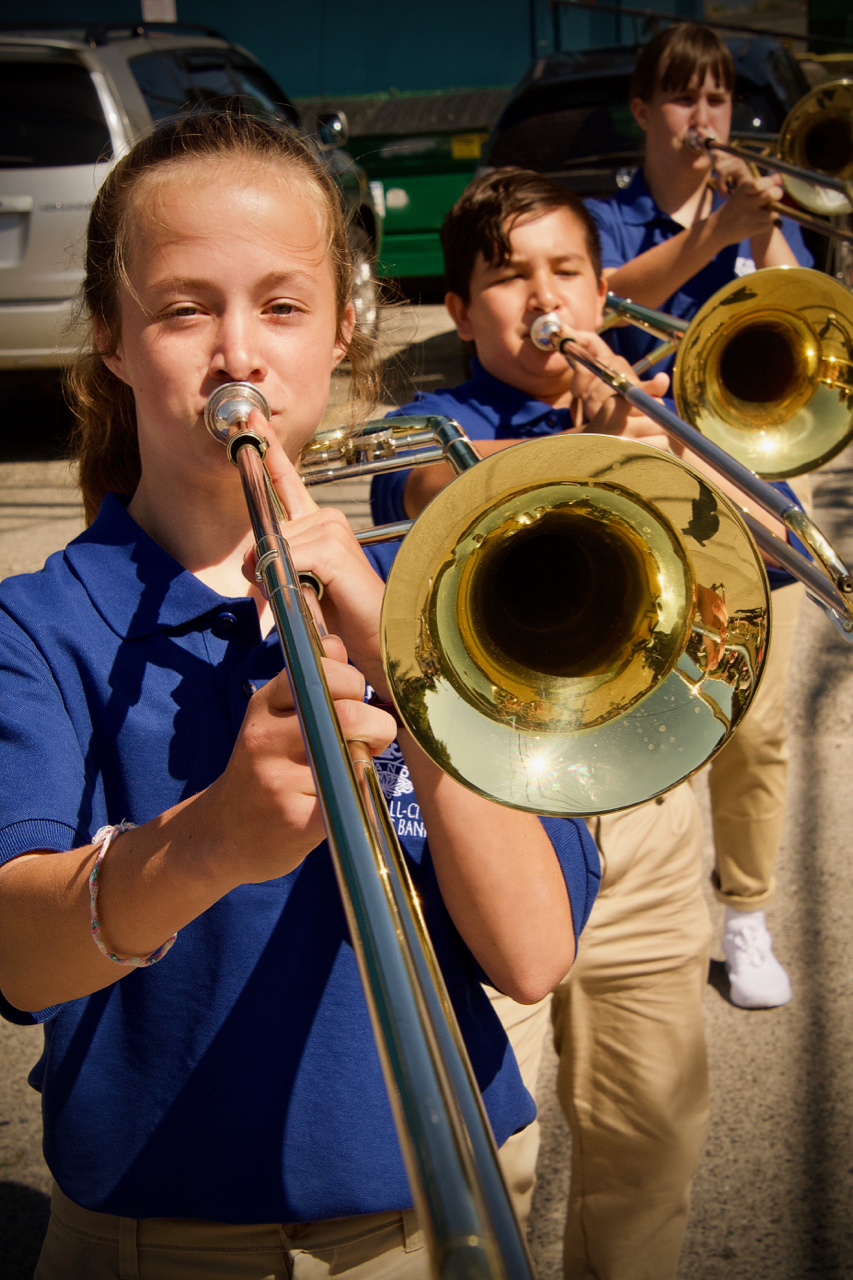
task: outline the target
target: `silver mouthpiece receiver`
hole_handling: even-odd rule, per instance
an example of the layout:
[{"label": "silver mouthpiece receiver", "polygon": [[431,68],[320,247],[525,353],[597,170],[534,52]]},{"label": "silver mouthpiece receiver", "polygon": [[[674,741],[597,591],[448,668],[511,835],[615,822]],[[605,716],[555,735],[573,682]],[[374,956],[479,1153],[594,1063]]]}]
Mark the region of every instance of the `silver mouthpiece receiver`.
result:
[{"label": "silver mouthpiece receiver", "polygon": [[712,132],[702,136],[697,129],[691,129],[686,134],[684,140],[685,144],[690,149],[697,152],[708,150],[708,144],[715,141],[715,136]]},{"label": "silver mouthpiece receiver", "polygon": [[218,387],[208,398],[204,413],[205,424],[210,434],[222,444],[227,445],[231,429],[237,424],[247,424],[251,409],[258,409],[269,422],[271,418],[271,408],[264,394],[252,384],[247,382],[232,382]]},{"label": "silver mouthpiece receiver", "polygon": [[531,342],[540,350],[549,350],[554,348],[553,338],[563,336],[563,327],[560,318],[554,313],[548,313],[537,318],[531,326],[530,333]]}]

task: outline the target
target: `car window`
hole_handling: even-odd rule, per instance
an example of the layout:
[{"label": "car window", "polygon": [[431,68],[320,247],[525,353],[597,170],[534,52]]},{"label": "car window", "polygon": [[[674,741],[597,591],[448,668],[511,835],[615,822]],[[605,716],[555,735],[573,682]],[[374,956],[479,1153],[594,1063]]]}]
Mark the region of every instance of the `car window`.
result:
[{"label": "car window", "polygon": [[643,135],[628,107],[629,81],[627,76],[601,77],[593,83],[557,84],[540,87],[512,103],[499,123],[485,163],[493,166],[514,165],[555,173],[581,161],[606,156],[628,160],[642,153]]},{"label": "car window", "polygon": [[131,59],[129,64],[153,120],[159,121],[179,112],[187,104],[187,89],[181,69],[174,58],[168,55],[154,55]]},{"label": "car window", "polygon": [[88,70],[75,61],[23,56],[0,50],[0,168],[62,167],[93,164],[112,157],[111,139],[98,96]]},{"label": "car window", "polygon": [[146,55],[130,60],[130,66],[153,120],[158,121],[187,110],[220,110],[237,106],[247,111],[282,120],[289,124],[297,124],[296,112],[272,79],[262,69],[240,55],[214,49],[181,51],[173,54]]}]

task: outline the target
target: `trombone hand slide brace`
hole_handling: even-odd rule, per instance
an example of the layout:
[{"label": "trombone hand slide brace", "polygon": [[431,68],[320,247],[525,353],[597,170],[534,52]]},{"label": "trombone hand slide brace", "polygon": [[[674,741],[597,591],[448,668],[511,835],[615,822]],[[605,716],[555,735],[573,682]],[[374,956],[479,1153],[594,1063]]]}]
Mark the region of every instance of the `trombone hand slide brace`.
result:
[{"label": "trombone hand slide brace", "polygon": [[825,608],[842,633],[853,642],[853,612],[849,598],[853,590],[853,577],[825,536],[797,506],[710,440],[629,381],[627,377],[586,354],[572,335],[565,330],[559,316],[553,313],[538,317],[531,328],[531,341],[542,350],[556,349],[572,364],[577,364],[589,370],[714,468],[781,522],[805,544],[824,570],[823,574],[817,572],[814,565],[774,537],[754,520],[748,521],[750,529],[763,549],[806,585],[811,596]]},{"label": "trombone hand slide brace", "polygon": [[[439,415],[392,417],[364,423],[355,432],[340,426],[319,431],[303,450],[299,459],[300,476],[307,486],[366,476],[428,464],[446,462],[457,476],[480,460],[479,455],[459,425],[452,419]],[[410,530],[414,521],[405,520],[356,532],[357,541],[365,545],[403,538]]]},{"label": "trombone hand slide brace", "polygon": [[350,756],[323,673],[316,634],[280,525],[283,514],[262,459],[267,442],[245,426],[252,407],[271,417],[266,400],[254,385],[244,383],[223,385],[210,397],[204,417],[210,433],[225,445],[241,477],[255,537],[258,563],[274,617],[327,831],[327,837],[353,941],[415,1203],[424,1230],[434,1275],[445,1280],[532,1280],[531,1264],[509,1201],[488,1121],[411,885],[404,860],[367,752],[355,745]]}]

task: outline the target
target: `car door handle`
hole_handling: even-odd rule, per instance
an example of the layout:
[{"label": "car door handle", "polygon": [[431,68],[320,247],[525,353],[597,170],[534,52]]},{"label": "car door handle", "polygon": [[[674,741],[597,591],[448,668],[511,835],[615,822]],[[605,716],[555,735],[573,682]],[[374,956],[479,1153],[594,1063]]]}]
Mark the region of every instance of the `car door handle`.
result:
[{"label": "car door handle", "polygon": [[33,197],[28,195],[0,195],[0,212],[7,213],[27,213],[32,211],[34,202]]}]

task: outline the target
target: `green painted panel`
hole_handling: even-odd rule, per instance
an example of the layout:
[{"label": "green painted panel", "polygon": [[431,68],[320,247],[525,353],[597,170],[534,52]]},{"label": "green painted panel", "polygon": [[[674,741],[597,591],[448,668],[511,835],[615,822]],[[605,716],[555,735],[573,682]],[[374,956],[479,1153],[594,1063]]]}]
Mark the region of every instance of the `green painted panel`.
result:
[{"label": "green painted panel", "polygon": [[462,173],[418,175],[404,175],[383,180],[385,199],[385,236],[397,233],[423,231],[438,231],[448,210],[471,180],[472,173]]},{"label": "green painted panel", "polygon": [[386,234],[383,241],[382,254],[379,265],[379,274],[384,277],[425,276],[441,276],[444,271],[443,257],[438,232],[430,233]]}]

